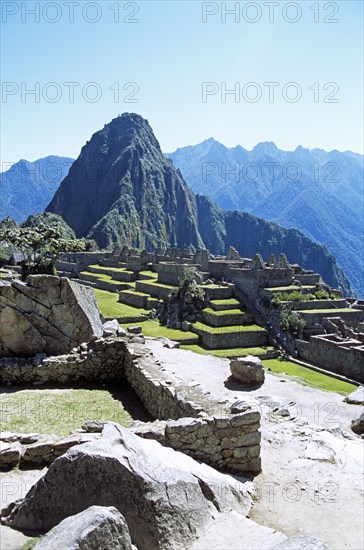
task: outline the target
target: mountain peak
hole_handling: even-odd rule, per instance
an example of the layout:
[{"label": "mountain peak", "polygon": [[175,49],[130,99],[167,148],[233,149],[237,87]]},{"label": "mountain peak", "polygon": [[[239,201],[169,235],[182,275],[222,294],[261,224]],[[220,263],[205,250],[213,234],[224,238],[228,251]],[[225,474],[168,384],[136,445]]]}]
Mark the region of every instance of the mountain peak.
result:
[{"label": "mountain peak", "polygon": [[260,142],[253,148],[252,152],[262,154],[268,154],[274,152],[276,152],[278,149],[275,143],[271,141],[267,142]]}]

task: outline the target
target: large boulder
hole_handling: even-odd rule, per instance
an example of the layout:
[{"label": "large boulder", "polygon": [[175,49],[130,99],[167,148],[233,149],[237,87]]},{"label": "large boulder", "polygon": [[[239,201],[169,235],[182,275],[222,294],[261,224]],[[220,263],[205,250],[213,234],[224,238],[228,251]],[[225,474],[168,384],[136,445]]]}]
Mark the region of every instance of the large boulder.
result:
[{"label": "large boulder", "polygon": [[66,278],[47,275],[28,276],[27,284],[17,281],[10,283],[0,283],[0,322],[2,329],[0,333],[0,356],[32,356],[43,352],[50,355],[57,355],[67,353],[74,347],[93,338],[102,336],[103,331],[100,312],[98,308],[93,290]]},{"label": "large boulder", "polygon": [[250,355],[232,360],[231,360],[230,364],[230,368],[231,374],[233,379],[244,384],[260,384],[264,382],[265,375],[264,368],[260,359],[257,357]]},{"label": "large boulder", "polygon": [[352,420],[351,424],[351,428],[353,432],[359,435],[360,435],[364,434],[364,412],[356,419]]},{"label": "large boulder", "polygon": [[217,514],[230,510],[246,515],[251,507],[251,498],[244,484],[170,448],[163,447],[158,442],[140,438],[117,424],[108,421],[99,440],[74,447],[52,463],[47,473],[30,490],[24,499],[12,504],[2,511],[2,522],[11,527],[23,530],[47,531],[67,517],[78,513],[93,505],[114,506],[126,519],[133,543],[141,550],[150,548],[171,550],[186,548]]},{"label": "large boulder", "polygon": [[344,401],[350,404],[364,405],[364,388],[363,386],[359,386],[356,390],[351,393],[344,398]]},{"label": "large boulder", "polygon": [[69,550],[108,550],[112,549],[125,550],[132,550],[132,545],[128,528],[125,519],[116,508],[112,507],[91,506],[84,511],[80,513],[65,519],[50,531],[35,545],[34,550],[66,549]]}]

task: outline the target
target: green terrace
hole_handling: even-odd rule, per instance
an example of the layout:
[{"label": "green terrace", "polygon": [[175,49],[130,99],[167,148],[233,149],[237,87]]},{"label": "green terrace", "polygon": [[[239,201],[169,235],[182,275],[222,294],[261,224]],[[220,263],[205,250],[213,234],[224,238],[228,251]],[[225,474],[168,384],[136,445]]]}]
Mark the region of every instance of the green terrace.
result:
[{"label": "green terrace", "polygon": [[209,301],[211,307],[214,311],[231,310],[235,310],[240,309],[241,306],[239,301],[237,299],[233,298],[228,298],[230,299],[223,299],[217,300],[219,299],[211,300]]},{"label": "green terrace", "polygon": [[[179,330],[180,329],[173,329],[160,325],[159,320],[154,320],[148,319],[142,323],[142,328],[144,336],[156,338],[164,337],[181,343],[185,345],[190,345],[198,343],[199,339],[197,335],[192,332]],[[131,323],[123,323],[120,325],[124,328],[127,328]]]},{"label": "green terrace", "polygon": [[196,345],[182,345],[180,348],[192,351],[199,354],[206,355],[211,355],[222,358],[226,358],[231,359],[239,357],[243,357],[249,355],[254,355],[260,357],[265,357],[270,353],[274,353],[275,349],[271,346],[251,347],[242,347],[223,349],[208,349],[200,345],[194,344]]},{"label": "green terrace", "polygon": [[302,366],[293,362],[279,359],[268,359],[262,361],[265,368],[272,372],[280,375],[284,374],[302,384],[328,391],[330,391],[345,395],[349,394],[357,388],[355,385],[335,378],[331,376],[321,373],[304,366]]},{"label": "green terrace", "polygon": [[261,332],[265,333],[266,331],[265,329],[257,325],[236,325],[230,326],[214,327],[204,324],[200,322],[197,322],[192,325],[194,329],[198,330],[212,334],[230,334],[244,332]]},{"label": "green terrace", "polygon": [[264,288],[264,291],[273,293],[278,292],[296,292],[302,290],[302,289],[307,290],[312,290],[312,291],[316,290],[316,286],[309,286],[305,285],[301,286],[292,285],[288,286],[276,287],[270,287]]},{"label": "green terrace", "polygon": [[[150,312],[141,308],[136,308],[119,302],[119,297],[118,293],[105,291],[98,289],[94,289],[98,305],[102,314],[106,320],[118,319],[120,323],[125,319],[127,323],[134,322],[141,322],[147,319]],[[129,319],[134,319],[133,321],[129,321]]]},{"label": "green terrace", "polygon": [[205,308],[203,311],[210,314],[217,316],[231,315],[234,316],[234,315],[238,316],[244,314],[244,311],[241,310],[237,308],[235,309],[213,310],[215,309],[209,308]]}]

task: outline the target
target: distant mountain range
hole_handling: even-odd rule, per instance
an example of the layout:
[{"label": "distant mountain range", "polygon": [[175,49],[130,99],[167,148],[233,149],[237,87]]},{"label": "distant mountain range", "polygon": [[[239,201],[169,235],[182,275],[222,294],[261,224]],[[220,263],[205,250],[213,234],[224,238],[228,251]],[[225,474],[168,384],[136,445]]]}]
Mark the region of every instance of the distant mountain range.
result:
[{"label": "distant mountain range", "polygon": [[70,167],[74,160],[67,157],[49,156],[32,162],[23,159],[12,165],[10,169],[0,174],[0,220],[9,216],[19,223],[27,219],[29,215],[42,212],[49,203],[61,182],[68,173]]},{"label": "distant mountain range", "polygon": [[299,146],[292,152],[281,151],[271,142],[259,143],[251,152],[240,146],[228,148],[212,138],[197,145],[184,147],[166,155],[181,172],[193,192],[209,195],[222,209],[249,212],[264,219],[274,221],[285,227],[293,227],[301,231],[308,237],[325,246],[337,259],[350,281],[358,296],[364,297],[364,215],[363,156],[355,153],[334,151],[326,152],[320,149],[309,150]]},{"label": "distant mountain range", "polygon": [[194,194],[184,180],[180,171],[164,156],[148,122],[139,115],[126,113],[114,119],[101,130],[95,133],[82,149],[46,210],[59,214],[75,232],[77,237],[86,237],[96,240],[100,247],[111,247],[118,243],[151,249],[161,246],[194,247],[207,246],[214,254],[224,254],[230,245],[236,246],[242,256],[252,256],[259,251],[266,259],[270,252],[285,252],[291,262],[296,262],[321,274],[328,284],[342,289],[346,295],[353,291],[348,280],[332,255],[322,246],[314,242],[295,229],[287,229],[249,214],[240,212],[224,212],[211,198]]}]

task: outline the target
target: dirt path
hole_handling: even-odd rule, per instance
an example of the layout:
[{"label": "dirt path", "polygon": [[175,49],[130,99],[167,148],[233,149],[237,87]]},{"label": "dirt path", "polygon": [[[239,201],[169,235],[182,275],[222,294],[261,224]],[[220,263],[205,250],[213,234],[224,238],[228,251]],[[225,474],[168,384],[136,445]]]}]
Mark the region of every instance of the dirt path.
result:
[{"label": "dirt path", "polygon": [[[229,380],[230,372],[228,360],[200,355],[184,350],[168,350],[158,341],[148,341],[147,343],[166,371],[188,382],[196,381],[214,396],[231,403],[237,399],[253,400],[262,413],[262,457],[263,471],[254,480],[256,498],[250,518],[261,524],[283,532],[288,537],[300,532],[320,538],[334,550],[361,550],[364,546],[363,528],[364,522],[363,441],[350,431],[351,419],[358,416],[363,408],[345,403],[341,395],[312,388],[285,378],[266,373],[265,383],[259,388],[247,392]],[[281,416],[282,409],[288,410],[289,416]]]}]

